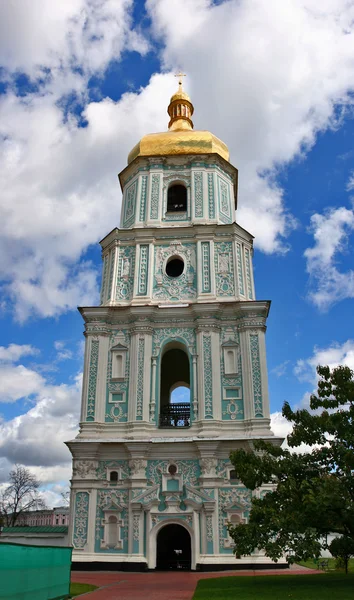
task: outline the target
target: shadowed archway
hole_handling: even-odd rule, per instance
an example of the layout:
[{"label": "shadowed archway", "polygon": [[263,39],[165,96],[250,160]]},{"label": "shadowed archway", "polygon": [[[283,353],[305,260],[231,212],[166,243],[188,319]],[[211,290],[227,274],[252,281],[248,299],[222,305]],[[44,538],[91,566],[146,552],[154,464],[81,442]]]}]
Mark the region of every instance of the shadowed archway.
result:
[{"label": "shadowed archway", "polygon": [[168,524],[161,529],[157,534],[156,549],[156,570],[191,570],[191,538],[189,533],[183,526],[176,524]]}]

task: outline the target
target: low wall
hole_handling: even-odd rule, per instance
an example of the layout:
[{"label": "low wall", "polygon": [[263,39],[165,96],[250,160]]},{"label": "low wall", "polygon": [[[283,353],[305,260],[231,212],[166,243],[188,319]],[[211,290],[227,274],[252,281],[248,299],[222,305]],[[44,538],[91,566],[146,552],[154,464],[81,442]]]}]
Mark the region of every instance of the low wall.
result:
[{"label": "low wall", "polygon": [[60,600],[69,598],[71,562],[72,549],[67,547],[45,546],[34,546],[2,542],[0,546],[0,600]]}]

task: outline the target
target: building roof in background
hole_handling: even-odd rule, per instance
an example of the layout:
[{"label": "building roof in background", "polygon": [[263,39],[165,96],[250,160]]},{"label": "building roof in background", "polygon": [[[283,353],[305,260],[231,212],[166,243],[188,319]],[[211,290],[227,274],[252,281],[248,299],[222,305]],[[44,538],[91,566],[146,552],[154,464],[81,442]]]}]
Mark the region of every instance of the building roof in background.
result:
[{"label": "building roof in background", "polygon": [[15,533],[32,533],[30,534],[38,533],[36,534],[45,533],[68,533],[68,526],[15,526],[13,527],[3,527],[2,534]]}]

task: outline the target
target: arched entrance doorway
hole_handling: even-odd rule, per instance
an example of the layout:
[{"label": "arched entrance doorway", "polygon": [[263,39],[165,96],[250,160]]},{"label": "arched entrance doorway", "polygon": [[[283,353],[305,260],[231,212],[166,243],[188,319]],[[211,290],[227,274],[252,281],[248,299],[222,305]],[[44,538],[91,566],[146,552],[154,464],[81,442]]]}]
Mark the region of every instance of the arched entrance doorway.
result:
[{"label": "arched entrance doorway", "polygon": [[189,533],[183,526],[176,524],[168,524],[161,529],[157,534],[156,549],[156,570],[177,570],[182,569],[187,570],[191,570],[191,538]]}]

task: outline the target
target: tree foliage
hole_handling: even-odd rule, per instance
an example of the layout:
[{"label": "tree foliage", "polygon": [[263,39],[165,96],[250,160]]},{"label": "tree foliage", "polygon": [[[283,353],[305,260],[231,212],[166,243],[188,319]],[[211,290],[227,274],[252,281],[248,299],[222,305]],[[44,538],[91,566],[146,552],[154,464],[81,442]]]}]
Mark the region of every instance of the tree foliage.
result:
[{"label": "tree foliage", "polygon": [[333,539],[329,546],[329,549],[332,555],[339,560],[341,564],[343,564],[346,574],[348,573],[348,567],[349,559],[354,556],[354,539],[350,537],[346,536],[342,536]]},{"label": "tree foliage", "polygon": [[16,465],[9,475],[9,483],[1,495],[0,500],[0,514],[3,525],[10,527],[15,526],[21,514],[28,511],[41,509],[45,508],[45,503],[39,492],[40,483],[36,477],[32,474],[28,468],[20,465]]},{"label": "tree foliage", "polygon": [[293,429],[287,440],[290,447],[298,447],[304,444],[310,447],[308,452],[293,452],[263,441],[254,441],[254,452],[241,449],[231,453],[230,458],[238,477],[247,488],[255,490],[265,484],[274,483],[274,489],[261,498],[254,497],[248,523],[229,527],[230,536],[234,539],[236,556],[249,555],[257,548],[263,549],[270,558],[277,560],[285,554],[290,562],[319,556],[322,549],[327,548],[326,536],[331,531],[354,540],[354,373],[350,368],[341,366],[332,370],[325,366],[317,368],[319,378],[317,394],[312,394],[310,400],[310,411],[305,409],[293,411],[288,403],[284,404],[282,413],[293,425]]}]

